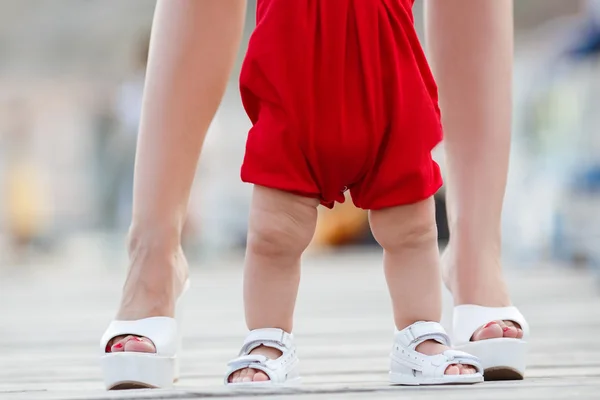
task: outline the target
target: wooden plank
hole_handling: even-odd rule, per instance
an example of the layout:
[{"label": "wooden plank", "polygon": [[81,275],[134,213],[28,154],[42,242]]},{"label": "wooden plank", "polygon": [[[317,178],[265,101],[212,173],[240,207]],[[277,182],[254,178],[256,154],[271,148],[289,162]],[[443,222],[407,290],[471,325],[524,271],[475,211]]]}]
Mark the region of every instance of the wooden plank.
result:
[{"label": "wooden plank", "polygon": [[[388,399],[404,396],[411,399],[498,399],[593,398],[600,389],[600,341],[596,340],[600,322],[600,298],[596,280],[586,272],[543,265],[532,269],[510,269],[507,274],[514,298],[530,322],[533,332],[528,378],[524,382],[488,383],[471,387],[421,388],[398,388],[387,385],[388,352],[392,341],[391,309],[381,268],[381,255],[377,253],[348,254],[312,256],[306,259],[296,318],[296,333],[305,384],[294,391],[259,393],[277,398],[334,399],[375,398]],[[182,358],[182,379],[175,390],[108,392],[103,390],[98,359],[98,339],[112,317],[118,302],[124,271],[105,268],[80,268],[65,263],[3,275],[0,286],[0,399],[79,400],[121,399],[256,398],[257,393],[233,392],[221,386],[227,360],[235,355],[245,332],[241,296],[241,259],[230,262],[193,268],[192,276],[193,286],[186,309],[185,342],[186,351]],[[446,293],[444,323],[450,321],[451,297]]]}]

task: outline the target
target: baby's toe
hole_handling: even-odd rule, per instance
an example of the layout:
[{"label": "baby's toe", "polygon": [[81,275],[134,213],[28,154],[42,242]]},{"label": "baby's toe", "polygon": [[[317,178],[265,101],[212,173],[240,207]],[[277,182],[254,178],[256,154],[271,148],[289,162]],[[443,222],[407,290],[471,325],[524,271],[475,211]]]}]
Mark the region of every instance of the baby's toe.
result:
[{"label": "baby's toe", "polygon": [[265,373],[261,371],[257,371],[254,375],[253,380],[255,382],[262,382],[269,381],[269,377]]},{"label": "baby's toe", "polygon": [[444,373],[447,375],[458,375],[461,373],[458,365],[453,364],[453,365],[448,366]]},{"label": "baby's toe", "polygon": [[461,368],[461,374],[464,375],[471,374],[475,374],[477,371],[473,366],[469,365],[461,365],[460,370]]},{"label": "baby's toe", "polygon": [[242,370],[241,378],[241,382],[245,382],[244,383],[248,382],[252,382],[254,374],[254,370],[250,368],[249,368]]},{"label": "baby's toe", "polygon": [[239,377],[240,373],[239,371],[235,371],[235,372],[231,374],[228,381],[231,383],[235,383],[239,382]]}]

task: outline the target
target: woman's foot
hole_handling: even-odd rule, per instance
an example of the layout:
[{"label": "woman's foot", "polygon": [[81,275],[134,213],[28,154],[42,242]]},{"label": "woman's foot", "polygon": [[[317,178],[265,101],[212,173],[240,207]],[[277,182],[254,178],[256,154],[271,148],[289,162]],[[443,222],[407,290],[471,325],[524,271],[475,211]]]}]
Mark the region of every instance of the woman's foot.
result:
[{"label": "woman's foot", "polygon": [[[228,381],[231,383],[264,382],[269,381],[269,377],[262,371],[251,368],[246,368],[235,372],[230,376]],[[248,354],[253,355],[261,355],[266,357],[272,360],[276,359],[282,356],[282,352],[280,350],[273,348],[264,346],[260,346],[253,350]]]},{"label": "woman's foot", "polygon": [[[486,251],[481,247],[478,254],[473,255],[465,251],[469,256],[459,256],[449,244],[443,254],[441,260],[444,283],[453,296],[455,305],[472,304],[488,307],[506,307],[511,305],[509,294],[502,272],[500,257],[493,255],[498,252],[492,249]],[[471,338],[472,341],[500,338],[515,338],[519,339],[523,337],[523,331],[517,323],[510,321],[497,320],[490,321],[478,329]]]},{"label": "woman's foot", "polygon": [[523,332],[519,325],[511,321],[506,321],[499,320],[495,321],[492,321],[488,323],[475,332],[471,338],[471,341],[475,341],[505,337],[506,338],[514,338],[519,339],[523,338]]},{"label": "woman's foot", "polygon": [[[188,265],[182,250],[180,246],[173,246],[176,250],[168,250],[167,241],[156,238],[152,240],[130,240],[130,265],[119,309],[115,320],[129,321],[158,316],[174,317],[175,304],[182,292],[188,277]],[[136,352],[155,353],[156,349],[152,341],[147,338],[130,335],[116,337],[109,341],[106,347],[106,352]]]}]

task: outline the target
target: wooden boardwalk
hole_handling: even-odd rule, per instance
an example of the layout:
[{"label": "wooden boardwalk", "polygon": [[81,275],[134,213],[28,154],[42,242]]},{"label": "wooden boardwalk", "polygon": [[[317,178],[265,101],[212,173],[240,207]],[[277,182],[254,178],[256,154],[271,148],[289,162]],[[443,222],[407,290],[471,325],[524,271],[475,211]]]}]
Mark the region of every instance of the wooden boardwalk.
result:
[{"label": "wooden boardwalk", "polygon": [[[267,395],[272,399],[527,399],[592,399],[600,397],[600,291],[593,276],[586,271],[546,266],[507,270],[515,302],[530,321],[533,333],[527,379],[521,382],[489,383],[467,387],[417,388],[390,387],[385,381],[392,336],[391,313],[380,263],[381,255],[374,253],[355,254],[317,256],[306,259],[297,315],[295,332],[300,355],[304,384],[298,389],[276,392],[235,392],[222,387],[222,376],[227,360],[235,355],[245,332],[242,314],[240,261],[236,260],[205,265],[194,269],[191,294],[186,305],[185,352],[182,359],[182,377],[176,389],[110,392],[103,391],[98,360],[98,343],[100,335],[114,313],[123,279],[124,270],[72,262],[26,269],[0,271],[0,399],[66,399],[126,399],[261,398]],[[448,296],[446,311],[450,311],[451,300]]]}]

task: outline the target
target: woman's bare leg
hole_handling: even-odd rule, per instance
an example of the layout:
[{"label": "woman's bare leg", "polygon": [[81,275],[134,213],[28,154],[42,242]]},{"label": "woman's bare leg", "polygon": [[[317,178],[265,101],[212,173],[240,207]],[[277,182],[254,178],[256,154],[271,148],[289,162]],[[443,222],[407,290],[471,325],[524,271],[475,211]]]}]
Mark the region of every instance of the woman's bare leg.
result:
[{"label": "woman's bare leg", "polygon": [[[156,8],[135,167],[133,216],[128,241],[130,264],[117,319],[132,320],[155,316],[173,316],[175,302],[187,277],[187,264],[181,248],[181,232],[186,218],[189,195],[205,135],[224,93],[241,39],[246,7],[246,0],[159,0]],[[128,337],[112,340],[112,351],[155,351],[153,344],[144,339]]]},{"label": "woman's bare leg", "polygon": [[[428,45],[432,68],[438,82],[445,134],[445,145],[447,168],[447,207],[451,236],[449,245],[443,257],[445,283],[454,295],[456,304],[475,304],[485,306],[510,306],[510,298],[503,276],[501,264],[501,215],[507,177],[511,128],[513,39],[513,0],[482,1],[478,0],[427,0],[426,7]],[[523,333],[501,321],[476,333],[474,340],[505,336],[514,337]]]}]

